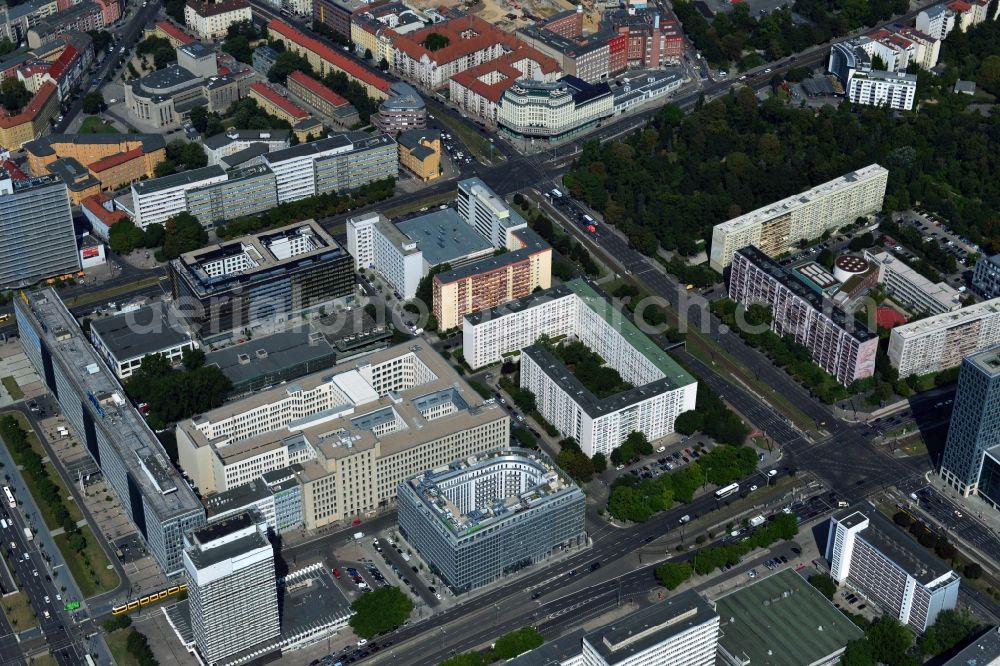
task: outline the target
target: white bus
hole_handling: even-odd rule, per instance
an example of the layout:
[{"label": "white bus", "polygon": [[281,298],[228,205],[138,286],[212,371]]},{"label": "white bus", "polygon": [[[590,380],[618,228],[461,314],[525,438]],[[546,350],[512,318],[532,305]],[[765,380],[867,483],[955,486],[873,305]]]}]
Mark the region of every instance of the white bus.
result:
[{"label": "white bus", "polygon": [[732,483],[716,491],[715,494],[716,499],[722,499],[729,496],[739,492],[740,487],[738,483]]},{"label": "white bus", "polygon": [[9,487],[5,486],[4,485],[3,489],[7,503],[10,508],[16,508],[16,502],[12,493]]}]

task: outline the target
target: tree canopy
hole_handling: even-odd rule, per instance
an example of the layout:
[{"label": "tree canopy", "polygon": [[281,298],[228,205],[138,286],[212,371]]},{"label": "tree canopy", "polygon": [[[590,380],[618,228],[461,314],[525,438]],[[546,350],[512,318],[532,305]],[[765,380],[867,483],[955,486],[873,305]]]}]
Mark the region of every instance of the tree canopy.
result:
[{"label": "tree canopy", "polygon": [[352,602],[351,606],[355,613],[351,616],[349,623],[356,635],[366,639],[395,629],[408,619],[413,608],[413,604],[409,597],[396,587],[386,586],[365,593]]},{"label": "tree canopy", "polygon": [[182,359],[183,369],[173,369],[168,359],[160,354],[147,355],[143,359],[139,368],[125,383],[126,390],[136,401],[148,403],[149,409],[147,416],[150,426],[157,430],[163,429],[168,424],[221,405],[232,386],[230,381],[216,365],[204,365],[204,354],[198,355],[197,351],[185,351]]},{"label": "tree canopy", "polygon": [[166,259],[174,259],[186,252],[196,250],[204,246],[208,240],[208,234],[197,218],[185,211],[178,214],[168,219],[164,228],[163,255]]}]

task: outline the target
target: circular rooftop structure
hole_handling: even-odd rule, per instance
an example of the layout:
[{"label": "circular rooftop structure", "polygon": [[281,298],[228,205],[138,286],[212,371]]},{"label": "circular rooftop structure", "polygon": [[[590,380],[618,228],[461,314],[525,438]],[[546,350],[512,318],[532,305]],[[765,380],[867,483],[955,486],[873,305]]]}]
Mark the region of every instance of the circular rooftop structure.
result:
[{"label": "circular rooftop structure", "polygon": [[870,268],[868,261],[861,257],[850,255],[842,255],[835,258],[833,275],[839,282],[844,283],[852,277],[866,273]]}]

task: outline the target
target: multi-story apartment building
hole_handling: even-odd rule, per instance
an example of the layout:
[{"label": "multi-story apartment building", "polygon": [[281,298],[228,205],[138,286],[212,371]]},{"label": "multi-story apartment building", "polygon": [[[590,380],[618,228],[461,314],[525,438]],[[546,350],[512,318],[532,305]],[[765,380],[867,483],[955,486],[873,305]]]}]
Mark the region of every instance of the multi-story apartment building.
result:
[{"label": "multi-story apartment building", "polygon": [[394,140],[387,135],[372,136],[359,132],[350,132],[268,153],[262,157],[264,162],[276,175],[279,202],[292,201],[333,191],[345,192],[379,180],[398,176],[398,149]]},{"label": "multi-story apartment building", "polygon": [[156,354],[162,355],[172,363],[179,363],[185,351],[199,348],[198,343],[181,324],[165,303],[157,302],[150,305],[113,316],[95,318],[90,324],[90,339],[96,350],[119,379],[126,379],[136,372],[147,355]]},{"label": "multi-story apartment building", "polygon": [[391,84],[388,97],[380,104],[377,114],[371,117],[371,122],[379,131],[392,135],[411,129],[426,129],[426,106],[420,94],[409,84],[399,81]]},{"label": "multi-story apartment building", "polygon": [[879,271],[878,282],[886,287],[887,292],[904,305],[916,311],[934,315],[952,311],[961,307],[961,298],[962,294],[945,282],[933,283],[898,258],[886,251],[875,253],[865,250],[864,257]]},{"label": "multi-story apartment building", "polygon": [[[390,85],[387,80],[367,69],[359,63],[338,52],[317,39],[310,37],[283,21],[273,20],[268,23],[269,38],[283,43],[286,49],[307,59],[311,66],[315,75],[322,77],[331,72],[341,72],[364,88],[369,97],[376,99],[384,99],[389,96]],[[348,23],[346,35],[350,35]]]},{"label": "multi-story apartment building", "polygon": [[808,348],[814,361],[846,387],[856,380],[873,376],[879,336],[869,330],[863,323],[848,315],[829,299],[822,296],[796,276],[785,272],[781,266],[754,246],[747,246],[736,251],[730,268],[729,297],[743,306],[762,304],[771,308],[772,314],[771,328],[778,336],[791,336],[799,343]]},{"label": "multi-story apartment building", "polygon": [[250,6],[245,0],[225,0],[209,1],[189,0],[184,9],[185,24],[199,39],[209,41],[220,40],[226,37],[229,26],[241,22],[250,22],[252,18]]},{"label": "multi-story apartment building", "polygon": [[65,8],[40,20],[27,30],[27,40],[30,48],[36,48],[58,36],[68,32],[78,32],[85,33],[105,29],[105,14],[114,15],[105,11],[105,6],[92,0],[83,0],[78,3]]},{"label": "multi-story apartment building", "polygon": [[49,121],[55,118],[60,108],[60,99],[57,86],[50,81],[43,84],[19,113],[11,115],[0,115],[0,145],[9,148],[17,149],[39,137],[49,126]]},{"label": "multi-story apartment building", "polygon": [[225,180],[189,189],[185,192],[186,210],[197,218],[204,226],[211,226],[240,217],[257,214],[271,209],[278,205],[276,179],[269,167],[263,164],[228,170]]},{"label": "multi-story apartment building", "polygon": [[152,178],[157,164],[165,159],[165,141],[161,135],[125,134],[66,135],[54,134],[29,142],[24,146],[28,159],[28,167],[33,174],[40,175],[52,172],[53,164],[64,162],[75,162],[80,168],[75,170],[88,172],[93,180],[92,190],[75,198],[71,190],[71,199],[75,205],[85,198],[103,190],[114,190],[146,178]]},{"label": "multi-story apartment building", "polygon": [[84,333],[52,287],[25,293],[14,304],[22,346],[33,367],[61,406],[61,411],[96,464],[163,572],[170,577],[183,571],[183,534],[205,524],[205,511],[198,499],[175,470],[158,439],[129,401],[119,383],[87,341]]},{"label": "multi-story apartment building", "polygon": [[892,328],[888,349],[889,360],[901,377],[926,374],[958,366],[964,357],[1000,344],[1000,298],[964,307],[956,311],[944,313]]},{"label": "multi-story apartment building", "polygon": [[534,49],[522,46],[515,50],[453,75],[448,82],[451,101],[466,112],[491,124],[498,123],[503,94],[518,81],[523,79],[543,83],[554,83],[561,74],[558,62]]},{"label": "multi-story apartment building", "polygon": [[696,590],[687,590],[589,631],[580,628],[506,662],[506,666],[712,666],[717,663],[717,652],[720,647],[720,615]]},{"label": "multi-story apartment building", "polygon": [[187,583],[192,632],[196,646],[203,659],[210,666],[223,663],[226,658],[280,636],[279,609],[273,547],[266,537],[267,527],[257,512],[244,512],[194,530],[185,538],[184,563]]},{"label": "multi-story apartment building", "polygon": [[855,104],[871,106],[884,106],[896,110],[912,110],[915,97],[917,82],[917,75],[873,70],[868,72],[855,72],[848,82],[846,93],[846,98]]},{"label": "multi-story apartment building", "polygon": [[0,36],[8,39],[15,44],[26,42],[28,30],[36,25],[47,17],[55,14],[60,10],[56,0],[30,0],[27,2],[11,6],[6,4],[0,15]]},{"label": "multi-story apartment building", "polygon": [[144,38],[154,36],[168,40],[173,48],[175,48],[195,42],[195,38],[173,23],[169,21],[159,21],[152,26],[144,30]]},{"label": "multi-story apartment building", "polygon": [[915,23],[916,29],[939,40],[944,40],[955,26],[956,16],[944,3],[922,9],[917,15]]},{"label": "multi-story apartment building", "polygon": [[565,76],[557,82],[551,83],[528,80],[517,81],[504,92],[500,104],[498,123],[502,131],[515,138],[538,138],[555,141],[570,137],[613,115],[614,111],[612,90],[607,83],[589,84],[575,77]]},{"label": "multi-story apartment building", "polygon": [[[435,24],[426,28],[397,37],[394,44],[394,56],[393,67],[399,75],[427,89],[437,89],[446,85],[450,77],[472,67],[497,58],[523,45],[516,37],[472,14],[465,17]],[[427,49],[424,43],[430,33],[448,38],[448,45],[435,50]]]},{"label": "multi-story apartment building", "polygon": [[230,156],[255,146],[263,146],[263,152],[277,151],[289,147],[290,130],[248,130],[232,129],[224,133],[205,138],[202,142],[208,161],[208,166],[222,164],[223,158]]},{"label": "multi-story apartment building", "polygon": [[[602,27],[606,26],[616,34],[627,37],[626,66],[630,69],[657,69],[670,65],[680,64],[684,51],[684,38],[679,23],[674,19],[662,19],[659,10],[622,8],[606,11],[602,18]],[[613,74],[621,70],[618,66],[611,68]],[[609,54],[610,59],[614,60],[614,54]]]},{"label": "multi-story apartment building", "polygon": [[221,166],[215,165],[186,171],[150,180],[141,181],[133,184],[131,188],[134,207],[134,223],[144,229],[149,225],[155,223],[162,225],[170,218],[187,209],[187,199],[186,194],[188,190],[226,181],[228,176]]},{"label": "multi-story apartment building", "polygon": [[731,262],[735,250],[752,244],[769,256],[776,257],[802,240],[818,238],[824,233],[855,222],[858,217],[866,216],[881,210],[889,172],[878,164],[872,164],[801,193],[793,195],[717,225],[713,229],[710,264],[713,269],[721,273]]},{"label": "multi-story apartment building", "polygon": [[277,319],[282,320],[294,314],[318,309],[334,300],[352,295],[355,283],[350,255],[313,219],[268,231],[242,237],[183,254],[169,263],[169,272],[175,298],[179,299],[187,322],[200,328],[202,337],[258,325]]},{"label": "multi-story apartment building", "polygon": [[975,266],[971,283],[972,289],[983,298],[992,299],[1000,296],[1000,254],[995,254],[991,256],[983,256],[978,259]]},{"label": "multi-story apartment building", "polygon": [[964,496],[978,494],[995,506],[999,505],[1000,476],[996,475],[997,461],[1000,457],[1000,347],[994,347],[972,354],[963,359],[945,447],[942,457],[940,473],[943,479]]},{"label": "multi-story apartment building", "polygon": [[912,27],[903,27],[898,30],[896,34],[914,43],[915,47],[913,58],[913,62],[924,69],[929,70],[933,69],[938,63],[940,51],[941,40],[918,30]]},{"label": "multi-story apartment building", "polygon": [[7,172],[0,168],[0,248],[0,287],[7,289],[26,286],[45,278],[80,271],[80,261],[67,188],[65,184],[53,176],[42,176],[21,180],[13,180]]},{"label": "multi-story apartment building", "polygon": [[955,608],[960,584],[960,577],[942,561],[900,530],[871,504],[843,509],[831,518],[828,534],[826,556],[833,579],[839,583],[846,583],[891,616],[920,634],[933,624],[941,611]]},{"label": "multi-story apartment building", "polygon": [[300,71],[295,71],[288,75],[286,85],[290,94],[321,114],[325,117],[331,119],[343,127],[352,127],[360,121],[357,111],[352,104],[316,79]]},{"label": "multi-story apartment building", "polygon": [[[517,30],[517,36],[534,49],[553,59],[562,71],[589,83],[596,83],[607,80],[613,72],[612,67],[619,71],[625,69],[628,41],[627,35],[619,35],[606,31],[585,35],[566,37],[539,26],[528,26]],[[611,57],[612,51],[620,56],[615,61]]]},{"label": "multi-story apartment building", "polygon": [[402,345],[385,349],[230,404],[180,424],[177,428],[179,463],[205,495],[250,483],[263,474],[297,463],[301,464],[304,522],[311,529],[389,506],[396,501],[397,486],[406,478],[468,456],[509,445],[509,418],[501,407],[480,397],[435,350],[419,345]]},{"label": "multi-story apartment building", "polygon": [[585,544],[585,496],[569,476],[540,451],[504,448],[453,461],[404,480],[398,488],[399,529],[405,538],[453,591],[463,593],[501,579],[521,567],[543,561],[562,549]]},{"label": "multi-story apartment building", "polygon": [[310,118],[310,113],[300,107],[269,85],[262,83],[253,83],[250,88],[250,98],[254,99],[261,108],[268,113],[293,125]]},{"label": "multi-story apartment building", "polygon": [[[679,414],[695,407],[697,382],[587,282],[577,279],[482,312],[466,315],[463,322],[463,352],[467,363],[474,368],[501,361],[521,351],[521,387],[533,391],[540,414],[566,436],[574,437],[588,456],[600,452],[608,455],[634,431],[641,432],[651,441],[674,432],[674,421]],[[556,339],[575,338],[594,351],[633,388],[601,399],[596,397],[542,346],[534,344],[543,336]]]}]

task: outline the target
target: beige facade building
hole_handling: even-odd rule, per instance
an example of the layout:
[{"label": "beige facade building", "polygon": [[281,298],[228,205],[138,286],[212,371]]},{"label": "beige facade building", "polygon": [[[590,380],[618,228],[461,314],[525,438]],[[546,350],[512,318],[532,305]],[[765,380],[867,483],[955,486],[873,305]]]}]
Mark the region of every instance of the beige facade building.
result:
[{"label": "beige facade building", "polygon": [[184,9],[185,24],[201,39],[209,41],[224,39],[227,35],[229,26],[241,22],[250,22],[252,18],[250,6],[245,0],[224,0],[217,2],[203,2],[194,0],[188,2]]},{"label": "beige facade building", "polygon": [[713,232],[710,259],[711,268],[721,273],[732,261],[734,253],[741,248],[753,245],[770,257],[778,256],[800,241],[818,238],[824,233],[852,223],[858,218],[881,210],[889,171],[877,164],[872,164],[799,194],[788,197],[715,226]]},{"label": "beige facade building", "polygon": [[419,343],[397,346],[233,403],[177,425],[179,463],[204,496],[246,484],[267,472],[296,463],[302,464],[304,520],[310,530],[344,518],[363,515],[395,502],[397,485],[408,477],[464,457],[509,444],[509,418],[501,407],[480,397],[435,350]]}]

